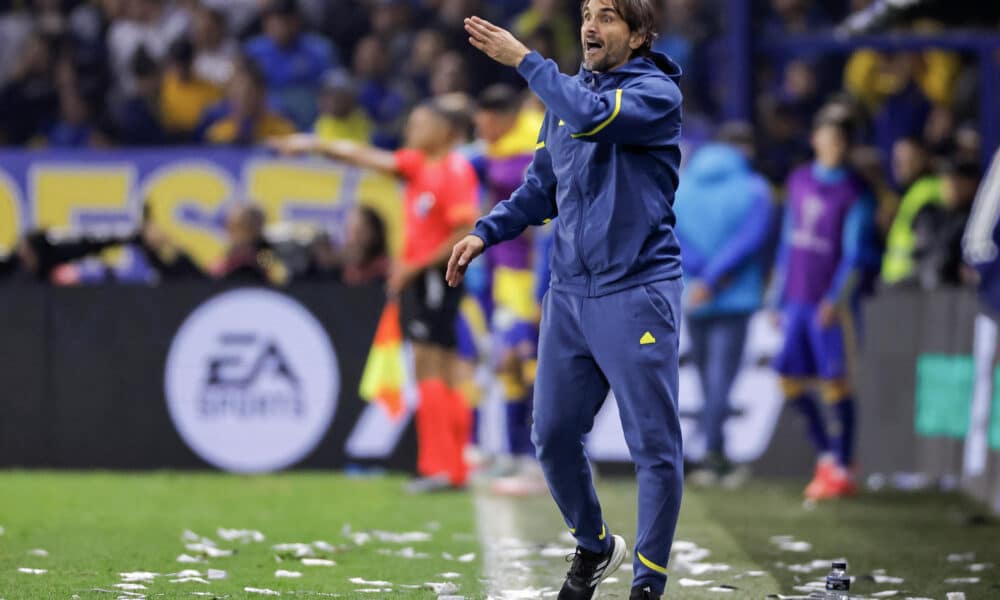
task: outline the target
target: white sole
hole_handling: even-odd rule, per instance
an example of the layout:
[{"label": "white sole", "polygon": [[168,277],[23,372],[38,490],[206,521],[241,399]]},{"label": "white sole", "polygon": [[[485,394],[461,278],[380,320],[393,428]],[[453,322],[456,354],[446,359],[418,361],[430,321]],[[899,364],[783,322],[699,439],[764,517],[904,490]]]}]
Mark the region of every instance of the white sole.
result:
[{"label": "white sole", "polygon": [[628,550],[624,538],[618,535],[613,535],[614,543],[614,548],[607,567],[602,575],[600,580],[595,588],[592,598],[594,600],[599,596],[601,583],[618,570],[628,555]]}]

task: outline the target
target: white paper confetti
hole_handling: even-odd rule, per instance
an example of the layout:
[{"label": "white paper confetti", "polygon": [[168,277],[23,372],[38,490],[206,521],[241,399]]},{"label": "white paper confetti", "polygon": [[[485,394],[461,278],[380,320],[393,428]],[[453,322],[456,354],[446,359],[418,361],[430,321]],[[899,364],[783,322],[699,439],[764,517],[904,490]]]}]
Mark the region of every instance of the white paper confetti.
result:
[{"label": "white paper confetti", "polygon": [[244,591],[248,593],[252,593],[256,594],[274,596],[279,596],[282,594],[279,592],[274,590],[263,588],[248,587],[244,587]]},{"label": "white paper confetti", "polygon": [[962,592],[947,592],[947,600],[966,600],[966,595]]},{"label": "white paper confetti", "polygon": [[945,583],[950,585],[965,584],[974,584],[980,581],[980,577],[960,577],[958,578],[951,578],[945,579]]},{"label": "white paper confetti", "polygon": [[887,590],[871,594],[872,597],[877,598],[891,597],[895,596],[900,592],[897,590]]},{"label": "white paper confetti", "polygon": [[549,546],[545,546],[539,553],[541,557],[564,557],[568,555],[573,555],[576,551],[575,547],[573,548]]},{"label": "white paper confetti", "polygon": [[204,558],[191,556],[186,554],[182,554],[177,557],[176,561],[182,563],[201,563],[205,562]]},{"label": "white paper confetti", "polygon": [[452,594],[458,591],[458,586],[452,582],[425,582],[424,587],[432,590],[437,594]]},{"label": "white paper confetti", "polygon": [[688,578],[681,578],[678,582],[680,586],[685,587],[700,587],[712,585],[715,582],[712,580],[699,580]]},{"label": "white paper confetti", "polygon": [[192,583],[209,584],[209,581],[201,577],[179,577],[181,578],[171,579],[169,583],[176,583],[174,584],[183,583]]},{"label": "white paper confetti", "polygon": [[120,583],[112,586],[113,587],[125,590],[137,591],[138,590],[145,590],[148,588],[146,586],[139,583]]},{"label": "white paper confetti", "polygon": [[234,551],[230,550],[220,549],[212,544],[207,544],[203,542],[195,543],[186,544],[185,548],[190,552],[204,555],[211,558],[227,557],[232,555]]},{"label": "white paper confetti", "polygon": [[620,582],[618,581],[620,580],[616,577],[608,577],[602,582],[605,583],[612,584]]},{"label": "white paper confetti", "polygon": [[468,553],[462,555],[457,558],[458,562],[466,563],[473,562],[476,557],[476,553]]},{"label": "white paper confetti", "polygon": [[760,577],[768,575],[766,571],[755,570],[753,571],[748,571],[736,576],[737,578],[748,577]]},{"label": "white paper confetti", "polygon": [[409,543],[429,541],[433,538],[430,533],[419,531],[404,532],[400,533],[375,530],[371,534],[380,541],[390,543]]},{"label": "white paper confetti", "polygon": [[396,551],[385,548],[377,550],[377,553],[381,555],[396,556],[406,559],[425,559],[429,558],[429,554],[415,551],[412,547],[406,547]]},{"label": "white paper confetti", "polygon": [[4,535],[5,531],[4,527],[0,526],[0,535]]},{"label": "white paper confetti", "polygon": [[21,567],[16,570],[21,573],[38,575],[47,573],[47,569],[31,568]]},{"label": "white paper confetti", "polygon": [[197,542],[201,539],[199,535],[190,530],[186,529],[181,533],[181,540],[185,542]]},{"label": "white paper confetti", "polygon": [[690,574],[697,576],[712,572],[725,572],[731,570],[731,566],[723,563],[696,563],[685,566]]},{"label": "white paper confetti", "polygon": [[218,580],[225,579],[229,576],[225,570],[212,569],[208,569],[206,575],[209,580]]},{"label": "white paper confetti", "polygon": [[217,528],[217,535],[222,539],[226,541],[239,541],[243,543],[258,542],[263,542],[265,538],[264,534],[259,531],[243,529],[235,529]]},{"label": "white paper confetti", "polygon": [[323,552],[332,553],[337,551],[336,547],[329,543],[321,540],[311,542],[313,547],[317,550]]},{"label": "white paper confetti", "polygon": [[980,572],[992,567],[994,565],[991,563],[974,563],[967,566],[968,570],[972,572]]},{"label": "white paper confetti", "polygon": [[976,556],[974,552],[965,552],[963,553],[954,553],[947,555],[947,562],[970,562],[974,561]]},{"label": "white paper confetti", "polygon": [[274,576],[280,578],[298,578],[302,577],[302,573],[297,571],[284,570],[280,569],[275,571]]},{"label": "white paper confetti", "polygon": [[447,572],[439,574],[439,578],[440,577],[444,579],[453,579],[460,578],[461,574],[454,572]]},{"label": "white paper confetti", "polygon": [[307,557],[301,559],[301,563],[305,566],[323,566],[328,567],[335,566],[336,562],[332,560],[320,558],[311,558]]},{"label": "white paper confetti", "polygon": [[730,593],[736,590],[731,587],[714,586],[716,587],[709,588],[709,592],[724,593]]},{"label": "white paper confetti", "polygon": [[49,553],[43,549],[38,548],[29,550],[28,554],[33,556],[42,557],[48,557]]},{"label": "white paper confetti", "polygon": [[313,548],[310,544],[300,543],[280,543],[272,546],[272,550],[283,555],[290,555],[295,558],[310,557],[316,556]]},{"label": "white paper confetti", "polygon": [[168,574],[177,578],[192,577],[200,577],[202,572],[195,570],[191,569],[187,569],[173,574]]},{"label": "white paper confetti", "polygon": [[386,581],[371,581],[358,577],[353,577],[349,579],[349,582],[358,585],[365,585],[379,587],[385,587],[394,585],[390,582]]},{"label": "white paper confetti", "polygon": [[890,576],[878,574],[873,574],[872,576],[876,584],[897,584],[904,583],[904,579],[899,577]]},{"label": "white paper confetti", "polygon": [[141,571],[135,572],[126,572],[118,573],[124,582],[152,582],[159,574],[157,573]]}]

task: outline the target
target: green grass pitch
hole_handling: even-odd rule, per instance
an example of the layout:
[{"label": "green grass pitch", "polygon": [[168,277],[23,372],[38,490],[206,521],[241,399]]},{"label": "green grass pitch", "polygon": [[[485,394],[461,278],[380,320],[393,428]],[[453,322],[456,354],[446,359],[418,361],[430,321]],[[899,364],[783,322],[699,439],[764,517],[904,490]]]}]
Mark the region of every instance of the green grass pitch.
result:
[{"label": "green grass pitch", "polygon": [[[401,493],[403,478],[359,479],[324,473],[294,473],[256,477],[203,473],[65,473],[0,471],[0,599],[117,599],[121,572],[148,571],[164,574],[134,593],[153,598],[196,598],[193,592],[231,598],[266,598],[243,591],[245,587],[266,588],[294,598],[319,598],[331,593],[343,598],[437,598],[424,584],[453,582],[465,598],[552,597],[567,567],[561,552],[573,545],[549,498],[500,499],[466,492],[412,498]],[[788,566],[846,556],[857,579],[851,592],[866,597],[881,591],[898,590],[896,597],[944,598],[948,591],[962,591],[971,599],[1000,598],[1000,524],[982,516],[985,510],[953,494],[884,492],[805,509],[798,484],[760,481],[737,491],[687,489],[677,538],[710,552],[698,562],[726,569],[695,574],[673,561],[667,598],[766,598],[769,594],[804,595],[793,588],[823,576],[823,569],[799,573]],[[634,526],[634,483],[606,478],[599,485],[608,523],[631,542]],[[288,556],[278,563],[273,544],[319,541],[337,546],[336,552],[316,552],[336,562],[335,567],[307,566]],[[180,536],[187,529],[214,540],[221,549],[234,549],[236,554],[197,564],[177,563],[177,556],[189,552]],[[347,532],[427,532],[429,540],[397,542],[374,535],[360,546]],[[171,583],[169,574],[192,568],[205,576],[208,568],[226,571],[226,578],[203,583]],[[267,540],[257,543],[224,542],[215,532],[219,527],[260,530]],[[626,598],[631,573],[624,570],[602,588],[601,598]],[[802,553],[781,548],[770,538],[785,534],[812,545]],[[361,592],[378,585],[350,582],[351,578],[391,582],[391,592]],[[869,575],[879,569],[903,581],[876,583]],[[679,587],[683,578],[714,582],[703,587]],[[296,579],[274,577],[279,568],[303,573]],[[945,583],[950,578],[979,577],[978,583]],[[709,590],[722,583],[737,588],[727,593]],[[46,569],[45,574],[20,573],[20,567]],[[48,557],[30,553],[44,548]]]}]

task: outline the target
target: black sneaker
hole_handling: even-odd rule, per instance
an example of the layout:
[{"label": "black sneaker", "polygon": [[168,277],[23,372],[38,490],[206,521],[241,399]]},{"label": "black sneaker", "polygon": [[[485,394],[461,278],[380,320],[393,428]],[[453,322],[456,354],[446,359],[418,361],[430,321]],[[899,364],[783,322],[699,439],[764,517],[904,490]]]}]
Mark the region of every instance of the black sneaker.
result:
[{"label": "black sneaker", "polygon": [[627,550],[624,539],[620,536],[613,535],[611,539],[611,546],[606,553],[594,553],[578,547],[575,554],[566,559],[572,558],[572,564],[565,581],[558,595],[558,600],[590,600],[596,596],[595,592],[599,584],[618,569],[627,555]]},{"label": "black sneaker", "polygon": [[661,595],[653,592],[651,587],[647,586],[641,587],[633,587],[630,593],[629,600],[660,600]]}]

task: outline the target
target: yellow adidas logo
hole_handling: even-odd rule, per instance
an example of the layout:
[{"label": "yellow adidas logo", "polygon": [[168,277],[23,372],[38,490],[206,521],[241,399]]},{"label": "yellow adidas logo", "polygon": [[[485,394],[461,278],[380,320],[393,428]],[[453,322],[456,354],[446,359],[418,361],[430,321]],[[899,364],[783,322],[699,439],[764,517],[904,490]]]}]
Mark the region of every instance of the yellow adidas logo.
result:
[{"label": "yellow adidas logo", "polygon": [[656,340],[654,336],[647,330],[640,339],[640,345],[644,345],[655,344]]}]

